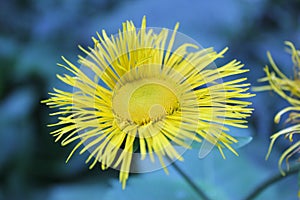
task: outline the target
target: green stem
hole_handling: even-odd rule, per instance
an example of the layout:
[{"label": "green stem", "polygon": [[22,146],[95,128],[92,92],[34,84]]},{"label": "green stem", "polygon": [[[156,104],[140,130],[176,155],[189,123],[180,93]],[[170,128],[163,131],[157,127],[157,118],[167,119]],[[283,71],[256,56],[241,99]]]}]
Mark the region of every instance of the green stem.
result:
[{"label": "green stem", "polygon": [[285,176],[284,176],[280,173],[277,174],[271,177],[254,189],[245,199],[246,200],[251,200],[255,199],[258,195],[270,186],[279,181],[283,179],[300,171],[300,164],[295,164],[297,165],[292,166],[289,170],[285,172]]},{"label": "green stem", "polygon": [[[194,183],[188,175],[181,169],[180,168],[174,161],[172,164],[172,165],[174,168],[183,178],[194,190],[199,196],[202,200],[210,200],[207,196],[202,190],[199,186],[196,185],[196,183]],[[170,161],[172,162],[171,159]]]}]

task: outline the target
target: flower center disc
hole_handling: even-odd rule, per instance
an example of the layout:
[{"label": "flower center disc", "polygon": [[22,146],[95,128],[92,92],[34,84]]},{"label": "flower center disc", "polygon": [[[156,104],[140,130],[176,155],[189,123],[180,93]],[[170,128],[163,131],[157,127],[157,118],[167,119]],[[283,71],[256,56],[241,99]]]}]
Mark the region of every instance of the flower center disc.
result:
[{"label": "flower center disc", "polygon": [[126,121],[130,123],[134,123],[138,125],[143,125],[147,124],[152,121],[153,122],[158,121],[162,119],[167,115],[171,114],[178,109],[179,105],[178,100],[174,92],[162,83],[156,83],[151,80],[149,84],[147,80],[140,80],[138,81],[131,82],[124,85],[116,91],[112,101],[114,113],[119,117],[122,122]]}]

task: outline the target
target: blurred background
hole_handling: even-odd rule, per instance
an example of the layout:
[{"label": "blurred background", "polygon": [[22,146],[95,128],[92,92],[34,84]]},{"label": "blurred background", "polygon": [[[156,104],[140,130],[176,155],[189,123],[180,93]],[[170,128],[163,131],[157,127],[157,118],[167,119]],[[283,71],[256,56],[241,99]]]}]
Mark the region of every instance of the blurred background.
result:
[{"label": "blurred background", "polygon": [[[126,190],[122,191],[121,186],[118,182],[118,171],[110,170],[102,172],[99,166],[90,171],[84,163],[87,153],[81,156],[77,154],[65,165],[65,159],[74,145],[62,147],[48,133],[52,130],[45,125],[56,120],[48,116],[50,110],[39,102],[48,97],[48,93],[54,87],[65,87],[55,78],[56,73],[67,73],[55,64],[63,61],[59,57],[63,55],[75,63],[78,54],[85,55],[76,48],[78,44],[86,47],[92,45],[91,37],[95,36],[95,32],[104,29],[110,34],[116,34],[124,20],[132,20],[139,27],[142,17],[146,14],[148,26],[173,28],[176,22],[180,22],[179,31],[193,38],[205,47],[214,47],[218,52],[228,45],[229,50],[224,59],[216,64],[222,64],[235,58],[242,61],[250,71],[246,76],[253,85],[258,85],[256,79],[264,76],[263,68],[268,62],[265,51],[270,50],[278,65],[288,76],[292,77],[292,63],[290,57],[284,50],[284,40],[292,41],[299,50],[300,46],[300,0],[192,0],[188,1],[176,0],[91,0],[83,1],[77,0],[53,1],[21,0],[1,1],[0,2],[0,199],[17,200],[25,199],[66,200],[70,199],[75,200],[87,199],[92,200],[131,199],[197,199],[197,195],[170,166],[170,175],[165,175],[162,170],[145,174],[137,174],[130,176]],[[269,143],[269,135],[284,127],[284,124],[274,125],[273,120],[274,114],[288,104],[272,92],[264,92],[252,99],[255,110],[249,121],[249,129],[243,130],[233,129],[234,134],[253,136],[253,141],[239,150],[239,158],[226,151],[227,160],[223,160],[220,154],[214,151],[202,160],[198,159],[198,150],[189,151],[184,155],[185,161],[177,164],[200,185],[212,199],[243,199],[255,186],[278,172],[277,163],[280,153],[289,145],[282,140],[277,142],[269,160],[265,161],[265,157]],[[292,176],[267,189],[256,199],[296,199],[298,190],[297,177]]]}]

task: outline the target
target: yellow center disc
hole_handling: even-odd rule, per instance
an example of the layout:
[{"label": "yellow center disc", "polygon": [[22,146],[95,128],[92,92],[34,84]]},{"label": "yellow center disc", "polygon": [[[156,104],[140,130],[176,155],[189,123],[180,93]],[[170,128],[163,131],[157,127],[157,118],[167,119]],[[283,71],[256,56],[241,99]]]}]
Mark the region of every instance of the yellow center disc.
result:
[{"label": "yellow center disc", "polygon": [[152,121],[157,121],[163,118],[167,115],[171,114],[178,109],[179,105],[178,100],[176,96],[173,91],[163,84],[154,82],[147,83],[144,79],[143,81],[136,81],[128,83],[117,90],[113,98],[113,109],[115,114],[121,119],[129,122],[133,122],[138,125],[144,125]]}]

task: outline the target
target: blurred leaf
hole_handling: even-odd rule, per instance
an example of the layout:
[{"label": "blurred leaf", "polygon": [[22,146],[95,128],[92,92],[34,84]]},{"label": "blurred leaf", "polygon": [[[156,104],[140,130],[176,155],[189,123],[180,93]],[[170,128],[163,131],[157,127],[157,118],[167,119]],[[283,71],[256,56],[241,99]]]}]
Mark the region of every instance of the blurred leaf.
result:
[{"label": "blurred leaf", "polygon": [[[231,147],[235,149],[238,149],[248,144],[252,141],[253,137],[250,135],[253,135],[254,131],[252,127],[249,127],[245,129],[242,129],[234,127],[230,127],[230,132],[227,134],[229,134],[235,138],[235,139],[239,142],[231,144]],[[188,144],[190,144],[190,146],[194,149],[200,149],[204,151],[206,150],[210,152],[211,151],[218,150],[215,145],[213,148],[208,141],[205,143],[210,145],[204,145],[204,143],[202,142],[200,143],[193,140],[193,141],[190,140],[185,142]]]},{"label": "blurred leaf", "polygon": [[[243,136],[236,136],[238,137],[234,137],[239,141],[236,143],[231,144],[231,146],[235,149],[241,148],[242,147],[248,144],[252,141],[253,138],[250,136],[241,137]],[[192,141],[190,145],[192,148],[196,149],[200,149],[202,147],[202,143],[196,142],[197,141]],[[213,148],[216,149],[218,148]]]},{"label": "blurred leaf", "polygon": [[235,137],[238,141],[238,142],[231,145],[234,149],[237,149],[242,147],[248,144],[252,141],[253,137],[249,136],[245,136],[247,137]]}]

